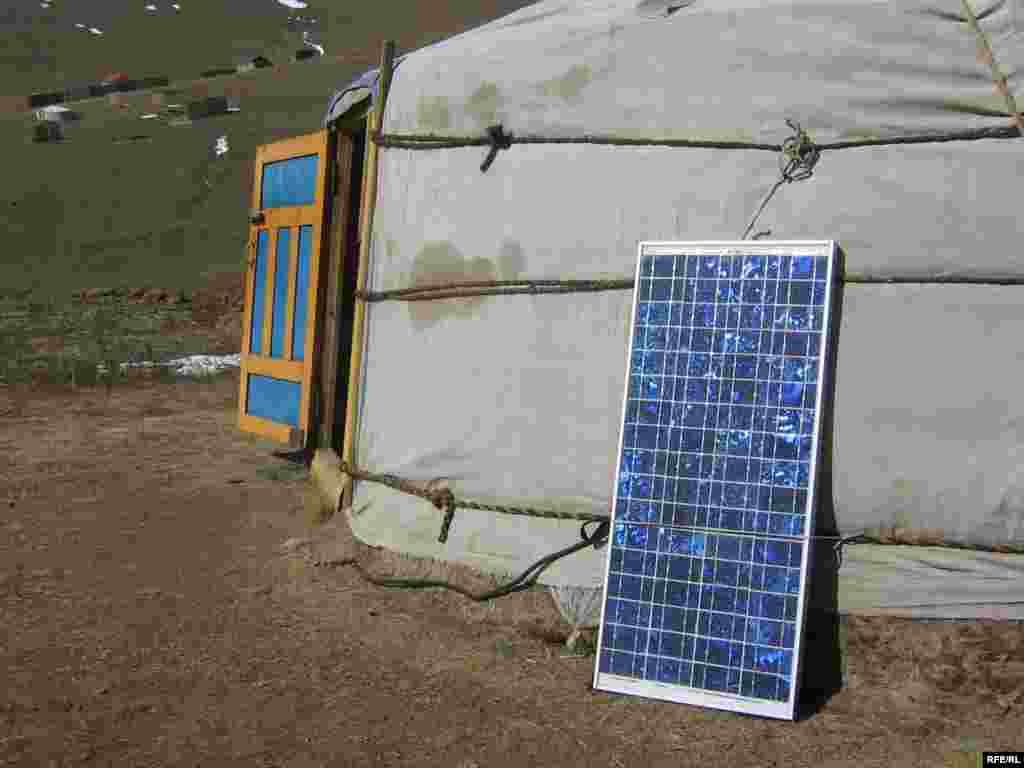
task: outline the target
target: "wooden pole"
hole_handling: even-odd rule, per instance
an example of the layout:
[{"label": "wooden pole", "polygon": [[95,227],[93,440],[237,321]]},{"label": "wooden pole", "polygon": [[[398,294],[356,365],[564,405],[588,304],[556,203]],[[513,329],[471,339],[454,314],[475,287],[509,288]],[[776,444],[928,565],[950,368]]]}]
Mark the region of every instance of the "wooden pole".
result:
[{"label": "wooden pole", "polygon": [[[381,131],[393,70],[395,54],[395,43],[387,40],[383,47],[378,83],[378,99],[370,114],[366,149],[360,230],[360,246],[356,289],[363,292],[366,286],[373,220],[378,184],[378,164],[379,150],[372,138]],[[342,457],[345,462],[356,463],[353,459],[358,422],[357,413],[361,391],[361,379],[365,342],[365,324],[366,302],[358,301],[355,305],[353,315],[353,332],[345,427]],[[341,502],[342,507],[352,503],[352,484],[350,480],[345,489]]]}]

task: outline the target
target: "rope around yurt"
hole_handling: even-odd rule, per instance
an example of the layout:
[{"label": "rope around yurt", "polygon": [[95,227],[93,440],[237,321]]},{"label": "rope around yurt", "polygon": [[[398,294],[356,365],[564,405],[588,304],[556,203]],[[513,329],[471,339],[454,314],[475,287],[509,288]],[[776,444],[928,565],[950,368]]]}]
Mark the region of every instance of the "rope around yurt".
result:
[{"label": "rope around yurt", "polygon": [[[356,480],[378,483],[426,500],[444,513],[439,542],[447,541],[456,508],[461,508],[542,519],[581,521],[580,541],[541,558],[512,580],[494,589],[478,593],[444,580],[385,577],[371,573],[354,557],[317,561],[315,565],[323,567],[352,567],[367,583],[386,588],[426,589],[434,588],[452,591],[476,602],[484,602],[532,588],[544,570],[560,559],[590,547],[601,549],[610,538],[611,516],[590,513],[567,512],[489,504],[466,499],[457,499],[450,489],[438,486],[436,482],[419,483],[390,474],[373,472],[342,461],[338,467],[341,472]],[[869,535],[868,530],[847,535],[813,534],[810,540],[831,542],[836,569],[842,567],[845,546],[862,543],[904,543],[886,535]],[[964,543],[947,542],[943,544],[952,548],[982,551],[1020,551],[1015,547],[988,547]],[[594,524],[598,527],[591,532],[586,527]]]},{"label": "rope around yurt", "polygon": [[[630,290],[634,288],[634,278],[600,279],[459,281],[419,287],[381,291],[359,291],[354,294],[357,299],[369,303],[388,301],[429,301],[503,295],[541,295]],[[911,275],[878,276],[868,274],[848,273],[841,279],[844,284],[879,284],[1013,286],[1024,285],[1024,277],[994,274],[977,276],[942,275],[926,277]]]},{"label": "rope around yurt", "polygon": [[[554,511],[511,506],[489,504],[465,499],[458,500],[448,488],[429,483],[425,486],[390,474],[374,473],[342,461],[339,466],[340,470],[354,479],[367,481],[386,485],[396,490],[428,500],[438,509],[444,512],[441,530],[438,541],[445,544],[457,508],[555,520],[579,521],[585,523],[609,523],[608,515]],[[588,536],[581,532],[581,537],[586,540]]]},{"label": "rope around yurt", "polygon": [[[475,602],[484,602],[532,588],[545,570],[556,561],[589,547],[599,549],[606,544],[610,535],[611,518],[607,515],[557,511],[489,504],[455,497],[451,490],[433,483],[420,484],[391,474],[371,472],[343,461],[339,466],[340,471],[354,479],[382,484],[399,491],[425,499],[438,509],[445,511],[438,542],[447,542],[456,507],[543,519],[581,521],[580,541],[541,558],[512,580],[491,590],[477,593],[445,580],[378,576],[370,572],[354,557],[318,561],[314,564],[321,567],[352,567],[364,581],[379,587],[414,589],[443,589],[455,592]],[[862,533],[849,536],[813,535],[812,539],[833,541],[833,550],[837,567],[842,566],[842,546],[863,540]],[[597,523],[597,527],[593,532],[587,531],[587,526]]]},{"label": "rope around yurt", "polygon": [[[340,462],[338,467],[341,472],[356,480],[378,483],[399,491],[427,500],[436,508],[444,512],[441,529],[438,539],[439,543],[446,543],[454,518],[455,510],[459,508],[540,519],[583,522],[580,533],[581,540],[599,548],[607,537],[611,519],[609,515],[579,512],[571,512],[492,504],[466,499],[457,499],[449,488],[441,486],[435,481],[422,484],[390,474],[372,472],[346,462]],[[867,540],[863,532],[847,536],[829,535],[812,535],[811,539],[833,541],[839,559],[843,545]],[[586,526],[597,522],[600,527],[592,534],[587,533]]]},{"label": "rope around yurt", "polygon": [[[520,135],[509,133],[499,124],[487,128],[487,135],[480,137],[445,136],[433,134],[396,134],[374,133],[370,138],[377,146],[390,149],[417,150],[431,150],[476,147],[489,147],[489,154],[509,149],[515,144],[532,145],[576,144],[602,146],[716,149],[782,152],[782,144],[720,140],[701,140],[658,138],[631,138],[589,134],[572,137],[552,137],[526,134]],[[856,148],[995,139],[1015,139],[1021,137],[1020,129],[1015,125],[953,132],[847,140],[813,145],[820,151],[829,151]],[[490,166],[486,158],[480,169],[485,172]]]},{"label": "rope around yurt", "polygon": [[[489,145],[491,149],[480,169],[486,173],[500,149],[509,149],[513,144],[598,144],[616,146],[652,146],[727,149],[765,150],[779,153],[780,177],[759,205],[740,239],[755,239],[772,234],[768,230],[749,237],[764,209],[782,186],[810,179],[823,151],[860,147],[1019,138],[1024,132],[1016,125],[954,133],[858,140],[816,144],[798,122],[787,119],[786,123],[794,132],[779,145],[730,141],[707,141],[660,139],[633,139],[595,136],[565,137],[513,136],[504,132],[501,125],[489,127],[487,137],[475,138],[444,137],[429,135],[396,135],[374,134],[373,141],[382,147],[423,150]],[[621,278],[465,281],[382,291],[356,290],[355,298],[369,303],[393,300],[411,302],[502,295],[538,295],[633,290],[634,278]],[[880,276],[845,272],[841,281],[852,284],[933,284],[1024,285],[1024,277],[1003,275],[971,276],[942,275],[933,277],[905,276]]]}]

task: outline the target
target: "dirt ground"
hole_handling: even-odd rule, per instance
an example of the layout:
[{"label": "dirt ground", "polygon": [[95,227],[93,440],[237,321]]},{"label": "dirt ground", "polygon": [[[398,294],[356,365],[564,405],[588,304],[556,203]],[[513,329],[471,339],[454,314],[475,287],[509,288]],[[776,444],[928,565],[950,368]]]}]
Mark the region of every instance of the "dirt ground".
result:
[{"label": "dirt ground", "polygon": [[[352,570],[317,567],[310,561],[326,553],[358,552],[379,572],[425,573],[428,565],[374,552],[352,542],[343,521],[317,526],[303,470],[271,455],[272,448],[235,430],[236,375],[205,382],[152,381],[70,392],[36,392],[13,409],[8,392],[0,396],[0,764],[23,766],[443,766],[450,768],[501,766],[875,766],[974,765],[970,750],[1023,748],[1024,738],[1024,634],[1019,624],[849,620],[848,681],[842,691],[795,724],[592,692],[593,657],[566,658],[559,645],[567,632],[545,591],[528,592],[480,606],[448,592],[384,590],[367,585]],[[455,568],[444,571],[474,588],[494,582]]]}]

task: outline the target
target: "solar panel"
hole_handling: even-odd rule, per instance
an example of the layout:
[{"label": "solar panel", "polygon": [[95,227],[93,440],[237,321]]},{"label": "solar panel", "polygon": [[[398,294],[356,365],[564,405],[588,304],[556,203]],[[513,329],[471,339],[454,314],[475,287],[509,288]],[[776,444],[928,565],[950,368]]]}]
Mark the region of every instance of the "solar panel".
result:
[{"label": "solar panel", "polygon": [[813,517],[821,409],[836,247],[834,241],[747,243],[640,243],[626,387],[594,688],[784,719],[795,718]]}]

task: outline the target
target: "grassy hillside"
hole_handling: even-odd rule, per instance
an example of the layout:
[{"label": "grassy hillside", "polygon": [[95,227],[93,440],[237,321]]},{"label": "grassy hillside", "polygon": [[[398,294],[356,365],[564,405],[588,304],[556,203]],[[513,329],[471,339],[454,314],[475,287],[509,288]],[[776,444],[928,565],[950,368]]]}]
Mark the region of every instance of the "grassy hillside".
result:
[{"label": "grassy hillside", "polygon": [[[42,8],[40,0],[8,0],[0,5],[0,73],[0,95],[25,94],[99,79],[116,70],[132,76],[165,75],[174,80],[197,76],[201,70],[218,65],[231,65],[261,53],[277,63],[287,60],[301,43],[301,26],[287,24],[289,16],[315,17],[317,24],[308,26],[312,38],[326,47],[326,54],[347,56],[392,35],[402,48],[421,45],[443,38],[529,4],[520,0],[430,0],[423,2],[384,0],[359,4],[309,0],[307,9],[293,10],[274,0],[177,0],[181,12],[172,9],[173,0],[45,0],[49,7]],[[100,37],[74,26],[77,22],[104,32]],[[157,12],[146,11],[146,5],[156,5]]]},{"label": "grassy hillside", "polygon": [[[255,147],[264,143],[318,129],[332,90],[378,62],[383,39],[396,39],[400,52],[431,43],[529,4],[520,0],[460,0],[424,3],[377,2],[343,9],[290,11],[272,0],[224,0],[200,4],[182,0],[182,13],[173,16],[168,3],[154,0],[162,10],[153,16],[142,10],[144,3],[100,2],[71,6],[56,0],[49,12],[23,0],[2,14],[5,39],[16,41],[0,55],[5,90],[11,91],[10,72],[20,92],[53,89],[118,70],[131,76],[151,74],[190,79],[207,66],[233,63],[236,52],[274,54],[295,47],[284,22],[290,12],[319,17],[323,28],[314,37],[328,49],[325,58],[201,82],[173,82],[165,101],[186,102],[191,96],[239,93],[241,111],[175,127],[158,120],[140,120],[139,115],[153,110],[150,94],[127,94],[123,110],[102,99],[73,105],[83,119],[67,129],[64,143],[32,144],[30,114],[0,114],[0,142],[7,149],[3,187],[0,191],[0,231],[4,234],[0,262],[0,295],[34,289],[41,295],[64,298],[75,288],[149,286],[188,290],[201,286],[212,273],[241,270]],[[230,151],[218,158],[212,150],[218,136],[227,135]],[[96,37],[73,27],[78,20],[105,31]]]}]

